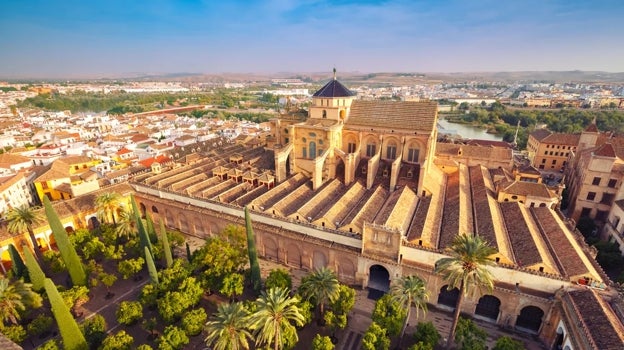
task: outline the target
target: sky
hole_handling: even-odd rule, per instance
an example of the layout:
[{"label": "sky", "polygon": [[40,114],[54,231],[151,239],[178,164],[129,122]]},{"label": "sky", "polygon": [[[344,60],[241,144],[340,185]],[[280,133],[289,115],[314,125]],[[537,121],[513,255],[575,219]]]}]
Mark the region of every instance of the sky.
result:
[{"label": "sky", "polygon": [[136,74],[158,74],[182,72],[205,73],[226,73],[331,72],[332,67],[349,72],[465,72],[583,70],[624,72],[624,0],[495,0],[371,1],[276,0],[260,1],[228,0],[47,0],[5,0],[0,8],[0,78],[43,78],[118,77]]}]

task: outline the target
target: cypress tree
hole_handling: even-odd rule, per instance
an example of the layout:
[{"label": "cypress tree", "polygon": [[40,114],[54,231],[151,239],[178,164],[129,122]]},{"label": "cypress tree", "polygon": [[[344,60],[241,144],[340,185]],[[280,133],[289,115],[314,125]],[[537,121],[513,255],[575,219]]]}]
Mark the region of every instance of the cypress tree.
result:
[{"label": "cypress tree", "polygon": [[246,231],[247,237],[248,253],[250,265],[251,273],[251,280],[253,287],[255,291],[259,291],[261,287],[261,274],[257,256],[257,253],[255,243],[255,238],[252,226],[250,214],[247,205],[244,209],[245,217]]},{"label": "cypress tree", "polygon": [[44,204],[46,216],[53,233],[62,258],[67,267],[73,284],[80,286],[87,286],[87,277],[83,265],[72,244],[69,240],[68,236],[57,214],[51,204],[47,196],[44,196]]},{"label": "cypress tree", "polygon": [[146,212],[146,230],[149,238],[151,242],[157,242],[158,238],[155,230],[154,223],[152,219],[150,214]]},{"label": "cypress tree", "polygon": [[172,266],[173,262],[172,253],[165,227],[164,222],[161,217],[160,222],[160,228],[161,236],[166,264],[168,268]]},{"label": "cypress tree", "polygon": [[44,287],[45,274],[39,265],[35,257],[32,253],[27,246],[23,246],[23,250],[25,258],[25,262],[32,285],[32,289],[38,292],[42,290]]},{"label": "cypress tree", "polygon": [[146,261],[151,282],[156,285],[158,284],[158,277],[157,272],[154,261],[152,255],[147,247],[144,248],[145,253]]},{"label": "cypress tree", "polygon": [[76,322],[51,279],[47,278],[44,281],[44,286],[51,305],[53,314],[57,323],[63,342],[64,348],[71,350],[86,350],[88,347],[85,338]]},{"label": "cypress tree", "polygon": [[134,218],[137,225],[140,242],[140,246],[143,248],[148,247],[150,254],[152,254],[152,248],[150,239],[144,224],[140,216],[140,212],[139,211],[135,200],[134,195],[131,195],[131,201],[132,207],[134,214]]},{"label": "cypress tree", "polygon": [[26,283],[30,281],[27,269],[21,256],[13,244],[9,244],[8,249],[10,257],[12,262],[12,266],[11,268],[16,278],[23,278]]},{"label": "cypress tree", "polygon": [[190,247],[188,243],[189,242],[186,242],[186,246],[187,260],[190,262],[192,262],[192,256]]}]

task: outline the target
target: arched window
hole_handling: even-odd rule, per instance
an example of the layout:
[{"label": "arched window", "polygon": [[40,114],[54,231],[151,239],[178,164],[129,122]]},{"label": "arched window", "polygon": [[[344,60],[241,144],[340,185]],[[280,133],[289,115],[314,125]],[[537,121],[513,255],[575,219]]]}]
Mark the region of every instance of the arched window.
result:
[{"label": "arched window", "polygon": [[368,143],[366,146],[366,156],[368,157],[372,157],[375,155],[376,151],[376,144],[372,143]]},{"label": "arched window", "polygon": [[310,158],[316,158],[316,143],[313,141],[312,140],[309,144],[309,154]]},{"label": "arched window", "polygon": [[408,156],[407,161],[409,162],[418,163],[419,161],[419,149],[415,148],[415,146],[411,146],[408,150]]},{"label": "arched window", "polygon": [[396,152],[397,146],[395,142],[394,141],[390,141],[387,145],[386,156],[387,159],[395,159],[396,157]]},{"label": "arched window", "polygon": [[322,112],[322,118],[327,118],[327,112],[328,111],[324,110]]}]

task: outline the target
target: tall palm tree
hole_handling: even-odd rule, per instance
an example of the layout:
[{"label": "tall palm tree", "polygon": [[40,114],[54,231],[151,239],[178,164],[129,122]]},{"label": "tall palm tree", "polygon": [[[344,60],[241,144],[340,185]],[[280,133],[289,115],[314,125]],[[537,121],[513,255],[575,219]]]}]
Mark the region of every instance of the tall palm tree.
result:
[{"label": "tall palm tree", "polygon": [[251,334],[248,330],[248,323],[249,313],[244,307],[242,303],[221,303],[218,307],[217,311],[206,325],[205,329],[208,335],[205,340],[207,346],[211,346],[215,350],[236,350],[249,349],[248,339],[252,338]]},{"label": "tall palm tree", "polygon": [[267,291],[262,293],[256,302],[257,308],[256,312],[250,316],[250,324],[252,329],[255,330],[256,341],[256,345],[266,344],[268,347],[272,342],[274,350],[282,349],[287,340],[297,342],[298,338],[295,326],[303,326],[304,322],[304,317],[301,313],[297,305],[299,301],[297,297],[290,297],[288,289],[282,288],[272,288]]},{"label": "tall palm tree", "polygon": [[42,300],[40,295],[32,291],[31,284],[22,282],[23,280],[17,280],[11,283],[8,278],[0,277],[0,318],[1,322],[9,321],[16,325],[20,318],[20,312],[25,310],[30,307],[36,308],[41,306]]},{"label": "tall palm tree", "polygon": [[420,310],[427,313],[427,300],[430,298],[424,281],[418,276],[410,275],[412,276],[402,276],[391,288],[391,295],[394,300],[400,304],[403,308],[407,309],[407,316],[406,316],[399,340],[399,348],[405,333],[408,322],[410,317],[410,313],[412,306],[416,306],[416,315],[418,316]]},{"label": "tall palm tree", "polygon": [[441,274],[443,278],[448,284],[448,290],[459,288],[459,294],[447,343],[447,349],[451,345],[454,340],[455,331],[460,313],[461,305],[465,296],[478,291],[481,294],[484,288],[487,292],[491,293],[493,289],[493,277],[486,267],[496,264],[489,258],[497,251],[479,236],[461,234],[455,237],[454,241],[447,251],[447,253],[450,257],[439,259],[436,263],[435,272]]},{"label": "tall palm tree", "polygon": [[99,217],[104,221],[107,222],[110,217],[114,226],[116,226],[116,210],[120,207],[121,203],[121,197],[118,193],[114,192],[108,192],[100,194],[96,197],[95,202]]},{"label": "tall palm tree", "polygon": [[25,205],[21,207],[10,209],[7,214],[7,220],[8,224],[7,228],[10,233],[15,234],[23,233],[26,231],[28,232],[32,243],[34,253],[40,264],[44,261],[43,256],[41,252],[33,230],[33,226],[43,222],[43,215],[41,211]]},{"label": "tall palm tree", "polygon": [[300,289],[302,296],[308,299],[313,299],[319,306],[321,320],[324,317],[324,307],[325,303],[335,300],[339,295],[339,282],[335,273],[327,267],[321,267],[302,279],[302,283]]}]

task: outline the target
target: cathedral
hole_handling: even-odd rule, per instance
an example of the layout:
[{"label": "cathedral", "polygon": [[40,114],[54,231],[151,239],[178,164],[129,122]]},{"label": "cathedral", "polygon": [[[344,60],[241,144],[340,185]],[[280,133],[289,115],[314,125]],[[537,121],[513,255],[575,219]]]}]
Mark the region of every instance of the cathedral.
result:
[{"label": "cathedral", "polygon": [[[562,191],[542,183],[539,172],[531,166],[514,164],[512,149],[495,144],[439,142],[437,135],[437,103],[430,101],[363,101],[334,77],[314,94],[308,110],[288,110],[271,121],[271,131],[252,146],[229,142],[218,149],[205,142],[171,151],[177,161],[169,164],[153,164],[151,170],[135,175],[123,189],[134,193],[143,214],[148,213],[157,221],[162,219],[168,227],[199,237],[207,237],[233,223],[243,225],[243,207],[250,208],[259,256],[293,268],[308,270],[326,266],[334,270],[342,282],[361,287],[387,292],[393,280],[404,275],[419,275],[427,284],[431,304],[439,309],[453,311],[460,291],[449,290],[444,280],[434,272],[436,261],[444,257],[454,238],[460,234],[481,235],[497,252],[490,257],[497,264],[488,268],[495,278],[493,294],[467,297],[460,311],[504,328],[539,337],[550,349],[621,349],[624,342],[624,327],[619,319],[624,308],[609,279],[594,259],[595,254],[556,207]],[[81,208],[80,214],[67,214],[66,221],[89,222],[95,214]],[[62,204],[70,208],[75,198]]]},{"label": "cathedral", "polygon": [[607,276],[594,259],[595,255],[557,208],[562,188],[552,188],[543,183],[536,168],[514,164],[512,150],[498,145],[474,143],[442,143],[437,140],[437,103],[430,101],[363,101],[337,80],[335,72],[333,78],[314,94],[309,110],[290,110],[271,121],[271,130],[261,147],[229,146],[218,152],[196,149],[204,157],[192,157],[157,174],[149,173],[135,177],[132,183],[142,210],[164,220],[168,226],[201,237],[219,231],[228,223],[242,224],[243,206],[251,209],[259,255],[294,268],[310,270],[325,266],[333,269],[344,283],[387,292],[393,279],[414,273],[426,281],[433,306],[445,310],[454,310],[459,290],[448,290],[443,278],[433,272],[435,265],[458,234],[480,234],[497,252],[491,258],[497,265],[489,268],[496,280],[492,295],[468,296],[462,306],[462,312],[509,329],[539,337],[551,349],[620,349],[624,343],[624,328],[615,311],[624,309]]}]

